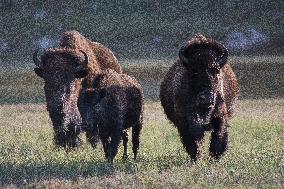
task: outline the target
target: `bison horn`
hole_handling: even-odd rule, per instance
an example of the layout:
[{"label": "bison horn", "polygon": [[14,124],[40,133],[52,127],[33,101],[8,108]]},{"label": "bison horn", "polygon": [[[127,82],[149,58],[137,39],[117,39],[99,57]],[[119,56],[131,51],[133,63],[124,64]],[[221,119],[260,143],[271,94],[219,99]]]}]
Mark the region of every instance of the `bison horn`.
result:
[{"label": "bison horn", "polygon": [[224,66],[226,64],[228,56],[228,50],[224,45],[223,47],[223,52],[219,59],[218,60],[218,61],[220,65],[220,67]]},{"label": "bison horn", "polygon": [[81,50],[80,51],[82,54],[83,52],[84,58],[83,65],[87,65],[89,61],[88,54],[87,56],[86,52],[85,52]]},{"label": "bison horn", "polygon": [[33,55],[33,60],[36,66],[41,67],[42,66],[42,62],[38,59],[37,55],[39,51],[39,49],[35,50],[35,51]]},{"label": "bison horn", "polygon": [[88,65],[88,56],[84,51],[80,50],[81,54],[82,52],[84,56],[84,59],[83,64],[81,64],[78,66],[77,67],[74,74],[75,78],[83,78],[87,76],[88,74],[87,63]]},{"label": "bison horn", "polygon": [[184,46],[182,47],[181,48],[179,52],[179,57],[182,62],[186,64],[190,63],[189,62],[188,58],[184,56],[186,55],[184,55],[185,53],[185,47]]}]

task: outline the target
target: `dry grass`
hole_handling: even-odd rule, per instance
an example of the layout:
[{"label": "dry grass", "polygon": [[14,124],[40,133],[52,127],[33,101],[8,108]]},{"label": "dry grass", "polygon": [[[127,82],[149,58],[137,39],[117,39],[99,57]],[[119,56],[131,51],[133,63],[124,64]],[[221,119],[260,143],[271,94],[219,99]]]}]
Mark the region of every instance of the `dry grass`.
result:
[{"label": "dry grass", "polygon": [[[211,162],[208,158],[208,145],[209,135],[206,135],[206,142],[203,148],[204,154],[199,164],[192,164],[181,145],[176,129],[167,122],[159,102],[147,102],[145,108],[145,121],[141,138],[142,144],[138,160],[134,163],[131,158],[125,162],[121,161],[121,149],[113,166],[105,163],[101,144],[95,151],[87,144],[73,152],[67,153],[63,150],[55,150],[52,141],[52,131],[50,121],[44,105],[27,104],[23,105],[1,105],[0,110],[0,132],[1,136],[0,149],[0,186],[11,188],[17,187],[36,188],[217,188],[253,188],[257,187],[272,188],[283,188],[284,150],[283,99],[277,100],[245,100],[239,102],[235,118],[231,121],[230,136],[230,149],[220,162]],[[132,156],[131,149],[129,155]]]}]

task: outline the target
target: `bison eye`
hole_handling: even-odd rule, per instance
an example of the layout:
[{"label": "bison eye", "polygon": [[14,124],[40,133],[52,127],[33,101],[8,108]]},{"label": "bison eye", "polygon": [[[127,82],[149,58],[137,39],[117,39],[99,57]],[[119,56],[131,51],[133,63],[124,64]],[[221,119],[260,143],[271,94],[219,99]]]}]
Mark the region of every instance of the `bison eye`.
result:
[{"label": "bison eye", "polygon": [[43,69],[39,68],[34,68],[35,73],[40,77],[43,77]]},{"label": "bison eye", "polygon": [[191,73],[193,77],[196,77],[198,74],[197,70],[195,69],[191,69]]}]

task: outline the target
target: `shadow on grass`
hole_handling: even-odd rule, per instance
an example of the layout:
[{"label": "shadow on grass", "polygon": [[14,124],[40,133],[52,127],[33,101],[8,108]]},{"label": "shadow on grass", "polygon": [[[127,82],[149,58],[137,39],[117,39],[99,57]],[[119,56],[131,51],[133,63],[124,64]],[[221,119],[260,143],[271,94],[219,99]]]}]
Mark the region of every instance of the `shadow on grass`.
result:
[{"label": "shadow on grass", "polygon": [[[119,156],[117,157],[114,164],[107,163],[106,161],[93,161],[85,162],[87,161],[70,162],[65,164],[61,162],[54,162],[50,161],[42,164],[22,164],[18,165],[11,163],[1,163],[0,168],[0,186],[6,186],[12,184],[18,186],[22,186],[27,183],[36,182],[44,180],[56,179],[65,180],[70,180],[75,181],[79,178],[96,177],[102,177],[115,175],[118,172],[122,172],[126,174],[134,174],[141,171],[153,170],[154,169],[160,172],[170,169],[172,167],[178,167],[183,166],[189,162],[185,159],[179,156],[173,155],[169,156],[158,157],[153,159],[146,157],[141,156],[135,161],[132,160],[132,158],[122,161]],[[186,165],[190,166],[191,164]]]}]

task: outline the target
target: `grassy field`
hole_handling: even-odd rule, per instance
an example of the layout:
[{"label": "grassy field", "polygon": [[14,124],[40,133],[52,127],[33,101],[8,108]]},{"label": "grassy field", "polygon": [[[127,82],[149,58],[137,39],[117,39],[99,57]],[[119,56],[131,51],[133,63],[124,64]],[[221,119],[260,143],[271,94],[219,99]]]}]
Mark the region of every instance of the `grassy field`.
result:
[{"label": "grassy field", "polygon": [[50,120],[43,104],[9,105],[1,105],[0,110],[1,114],[0,119],[0,186],[11,188],[17,187],[56,188],[284,188],[284,136],[283,111],[284,99],[280,100],[243,100],[239,102],[236,117],[230,121],[231,126],[229,130],[230,148],[227,154],[218,162],[210,161],[208,157],[208,148],[209,134],[206,135],[206,141],[203,146],[203,155],[198,164],[194,164],[190,161],[180,142],[177,131],[166,119],[158,102],[146,102],[145,120],[141,138],[141,147],[137,161],[133,162],[131,149],[129,153],[131,158],[125,162],[122,162],[122,145],[113,166],[105,162],[101,144],[97,149],[93,150],[90,145],[86,143],[77,150],[68,153],[61,149],[55,151],[52,141],[52,130]]},{"label": "grassy field", "polygon": [[[122,163],[122,145],[113,165],[105,163],[101,144],[95,151],[87,142],[76,151],[66,152],[61,149],[55,149],[52,140],[53,133],[51,123],[45,107],[42,87],[44,83],[33,73],[32,68],[23,68],[3,67],[0,74],[0,187],[13,188],[21,187],[30,188],[284,188],[284,130],[283,57],[231,57],[230,62],[236,73],[241,87],[241,97],[237,109],[236,115],[230,122],[229,136],[230,146],[228,153],[218,162],[212,161],[208,158],[208,151],[210,134],[206,134],[202,158],[196,165],[190,161],[181,144],[177,131],[167,120],[158,101],[159,85],[163,76],[174,60],[170,59],[162,60],[126,60],[122,62],[125,72],[138,78],[143,86],[146,98],[145,119],[141,139],[141,146],[137,162],[132,160],[132,153],[129,149],[130,159]],[[81,137],[85,140],[85,135]]]}]

